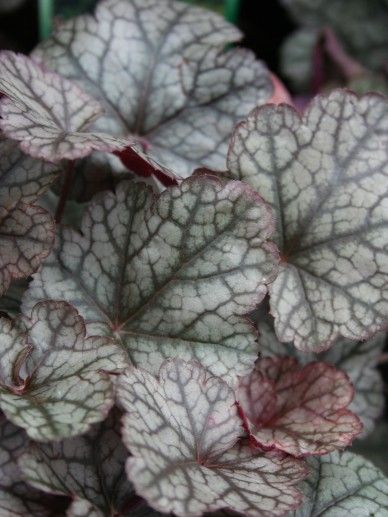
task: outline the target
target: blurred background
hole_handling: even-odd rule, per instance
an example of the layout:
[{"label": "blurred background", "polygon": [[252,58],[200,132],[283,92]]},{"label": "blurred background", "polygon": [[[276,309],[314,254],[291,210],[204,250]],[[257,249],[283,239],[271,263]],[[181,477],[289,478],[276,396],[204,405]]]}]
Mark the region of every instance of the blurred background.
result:
[{"label": "blurred background", "polygon": [[[240,27],[245,36],[242,45],[252,49],[258,58],[262,59],[272,71],[280,77],[291,93],[295,106],[302,110],[316,93],[329,90],[336,87],[348,87],[360,94],[370,91],[388,94],[388,0],[185,0],[190,3],[212,8]],[[53,27],[64,19],[88,11],[92,12],[97,0],[0,0],[0,48],[29,53],[40,40],[49,36]],[[388,473],[388,460],[381,455],[388,432],[388,408],[384,418],[369,439],[356,445],[357,450],[368,457]],[[385,378],[385,392],[388,396],[388,347],[381,357],[379,368]]]}]

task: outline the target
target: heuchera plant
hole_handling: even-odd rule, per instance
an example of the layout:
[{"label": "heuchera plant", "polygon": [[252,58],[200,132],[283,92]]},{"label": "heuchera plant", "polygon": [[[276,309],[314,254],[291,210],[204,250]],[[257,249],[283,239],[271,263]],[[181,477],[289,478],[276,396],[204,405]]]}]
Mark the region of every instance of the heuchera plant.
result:
[{"label": "heuchera plant", "polygon": [[[28,516],[109,517],[173,515],[188,516],[240,514],[248,516],[388,515],[388,478],[366,459],[344,449],[371,432],[384,404],[382,379],[376,367],[383,347],[388,315],[388,100],[373,93],[359,97],[344,89],[316,97],[303,115],[280,101],[289,99],[281,85],[249,51],[229,45],[242,38],[238,30],[213,13],[173,0],[101,0],[95,12],[64,23],[28,57],[7,51],[0,53],[0,281],[0,517]],[[86,200],[95,194],[85,207],[78,205],[73,196]],[[97,170],[102,182],[92,180]]]}]

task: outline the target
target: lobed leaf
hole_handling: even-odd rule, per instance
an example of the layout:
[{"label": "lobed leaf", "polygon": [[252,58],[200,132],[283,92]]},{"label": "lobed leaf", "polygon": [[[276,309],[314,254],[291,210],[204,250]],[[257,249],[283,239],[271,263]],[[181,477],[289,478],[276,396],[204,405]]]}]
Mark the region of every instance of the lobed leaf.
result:
[{"label": "lobed leaf", "polygon": [[135,494],[131,485],[128,481],[125,472],[125,462],[128,454],[121,441],[119,429],[119,419],[120,415],[117,410],[113,410],[105,421],[95,426],[85,435],[65,440],[61,442],[35,444],[23,455],[19,464],[27,481],[35,487],[52,494],[60,494],[71,496],[74,500],[68,513],[70,517],[82,515],[124,515],[126,506]]},{"label": "lobed leaf", "polygon": [[[127,363],[125,355],[110,339],[101,337],[86,337],[86,331],[84,322],[75,309],[64,302],[53,302],[47,301],[36,305],[32,311],[31,318],[24,318],[23,322],[13,322],[5,318],[0,319],[0,407],[12,422],[24,428],[30,437],[38,441],[58,440],[86,432],[92,424],[105,418],[114,401],[113,389],[108,373],[120,371]],[[21,328],[24,322],[27,331]]]},{"label": "lobed leaf", "polygon": [[347,452],[342,453],[334,452],[320,458],[312,458],[308,460],[311,474],[304,484],[304,491],[306,500],[303,506],[294,513],[294,517],[316,517],[324,515],[325,517],[346,516],[368,517],[373,515],[382,517],[388,514],[388,478],[370,462],[357,455]]},{"label": "lobed leaf", "polygon": [[120,137],[130,135],[140,136],[146,152],[160,163],[183,176],[188,176],[196,168],[203,165],[224,170],[229,137],[236,123],[248,114],[253,107],[267,101],[272,95],[271,79],[263,65],[255,59],[251,52],[241,49],[224,50],[225,46],[241,39],[241,33],[217,14],[173,0],[101,0],[93,15],[83,15],[60,25],[51,38],[39,45],[33,54],[36,59],[43,62],[50,68],[75,81],[104,106],[105,114],[92,127]]},{"label": "lobed leaf", "polygon": [[21,150],[33,157],[55,162],[65,159],[72,160],[86,156],[93,150],[111,152],[125,149],[130,144],[127,138],[118,139],[103,133],[86,131],[93,120],[102,115],[103,110],[99,103],[66,78],[45,69],[31,58],[8,51],[2,51],[0,55],[0,92],[6,95],[0,101],[0,127],[7,137],[20,143]]},{"label": "lobed leaf", "polygon": [[232,389],[221,378],[211,377],[201,366],[179,360],[165,361],[160,370],[158,380],[144,371],[132,368],[120,377],[118,384],[118,398],[125,412],[123,420],[123,440],[132,455],[127,461],[127,473],[138,494],[145,498],[152,507],[159,511],[187,517],[200,515],[204,512],[227,508],[249,516],[282,515],[286,510],[297,506],[300,501],[300,495],[295,485],[305,474],[303,465],[293,458],[255,453],[246,445],[236,442],[243,433]]},{"label": "lobed leaf", "polygon": [[278,220],[276,240],[281,252],[282,262],[279,275],[271,286],[271,311],[275,318],[276,333],[281,341],[293,341],[296,347],[305,351],[319,351],[329,348],[339,335],[352,339],[365,339],[386,325],[388,313],[388,234],[386,230],[388,218],[388,207],[384,187],[388,173],[388,153],[386,144],[388,132],[388,103],[384,98],[372,94],[359,98],[346,91],[336,91],[327,96],[317,96],[302,119],[290,106],[267,106],[254,111],[235,131],[229,154],[229,168],[232,176],[246,181],[259,191],[275,210]]},{"label": "lobed leaf", "polygon": [[348,408],[359,417],[363,425],[363,429],[358,438],[364,438],[370,434],[374,428],[375,422],[381,415],[385,404],[383,379],[377,368],[378,361],[384,347],[386,335],[382,333],[365,342],[361,341],[355,342],[342,339],[337,341],[331,349],[319,354],[301,352],[290,345],[280,343],[270,325],[266,321],[261,321],[259,328],[261,334],[260,341],[260,350],[264,356],[288,355],[296,357],[301,364],[307,364],[313,361],[319,361],[331,364],[346,373],[354,387],[354,397]]},{"label": "lobed leaf", "polygon": [[2,517],[26,517],[32,515],[36,517],[58,517],[65,514],[61,512],[61,501],[57,501],[41,492],[27,485],[17,464],[21,454],[25,451],[27,444],[25,432],[8,421],[7,421],[4,415],[0,413],[0,512]]},{"label": "lobed leaf", "polygon": [[348,446],[354,438],[362,429],[361,421],[347,408],[353,397],[354,390],[346,374],[325,363],[314,362],[302,367],[295,358],[289,357],[277,357],[258,360],[252,373],[241,379],[237,395],[252,443],[259,448],[280,450],[295,456],[320,455]]},{"label": "lobed leaf", "polygon": [[85,319],[91,334],[108,334],[125,347],[133,363],[156,373],[164,359],[174,356],[197,360],[214,373],[231,377],[249,372],[257,355],[256,332],[244,316],[264,297],[267,285],[274,277],[277,260],[276,248],[267,241],[273,230],[272,213],[259,197],[244,184],[237,182],[224,183],[211,176],[187,178],[180,186],[169,189],[157,198],[143,184],[121,183],[115,193],[107,193],[97,198],[84,217],[80,233],[66,229],[56,251],[45,262],[24,297],[24,309],[28,311],[40,299],[64,299],[74,305]]}]

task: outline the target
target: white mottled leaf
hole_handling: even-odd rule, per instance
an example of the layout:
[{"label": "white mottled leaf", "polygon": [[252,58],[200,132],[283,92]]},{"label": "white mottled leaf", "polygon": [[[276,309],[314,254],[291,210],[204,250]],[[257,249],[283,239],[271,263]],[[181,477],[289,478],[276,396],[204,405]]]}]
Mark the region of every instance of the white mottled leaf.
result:
[{"label": "white mottled leaf", "polygon": [[294,517],[352,517],[384,517],[388,515],[388,478],[371,463],[360,456],[347,452],[341,453],[335,452],[320,458],[312,458],[308,460],[311,473],[304,484],[304,491],[306,499],[304,505],[294,513]]},{"label": "white mottled leaf", "polygon": [[235,402],[234,392],[224,381],[216,377],[212,377],[199,365],[178,360],[169,360],[162,365],[158,380],[146,372],[132,368],[118,379],[118,398],[125,412],[123,420],[123,440],[133,456],[127,460],[127,473],[138,494],[145,498],[152,507],[159,511],[185,517],[198,516],[205,512],[226,508],[237,511],[247,516],[269,516],[282,515],[286,510],[297,506],[301,497],[295,485],[306,474],[303,465],[293,458],[254,453],[249,446],[236,443],[243,431]]},{"label": "white mottled leaf", "polygon": [[66,229],[57,251],[49,257],[35,277],[24,299],[24,308],[28,310],[40,299],[65,299],[76,307],[85,319],[90,333],[113,335],[126,349],[133,363],[155,373],[164,359],[173,356],[200,361],[214,373],[234,377],[249,371],[257,355],[256,331],[244,316],[264,297],[267,285],[274,277],[277,260],[276,248],[267,240],[273,230],[272,213],[262,200],[241,182],[224,183],[211,176],[189,178],[156,198],[150,189],[141,184],[121,183],[115,193],[107,193],[97,198],[85,214],[80,233]]},{"label": "white mottled leaf", "polygon": [[40,491],[28,486],[23,478],[17,463],[21,455],[25,451],[28,441],[24,431],[7,421],[4,415],[0,413],[0,513],[1,517],[58,517],[64,515],[61,509],[61,502],[56,500],[52,497],[47,496]]},{"label": "white mottled leaf", "polygon": [[12,280],[27,277],[37,269],[41,262],[50,252],[54,242],[55,233],[53,220],[49,213],[37,206],[20,202],[9,208],[0,207],[0,295],[4,294]]},{"label": "white mottled leaf", "polygon": [[282,256],[280,272],[270,290],[271,311],[275,319],[275,331],[282,342],[293,341],[296,347],[305,351],[319,351],[329,348],[339,335],[353,339],[365,339],[382,328],[388,321],[388,199],[386,192],[388,173],[388,103],[384,98],[373,94],[358,98],[349,92],[338,90],[327,96],[317,96],[302,119],[290,106],[268,106],[254,111],[245,122],[238,127],[232,140],[229,156],[229,166],[232,176],[247,181],[275,208],[278,223],[276,240]]},{"label": "white mottled leaf", "polygon": [[301,364],[307,364],[313,361],[320,361],[331,364],[346,372],[355,389],[355,395],[348,409],[358,415],[363,425],[363,431],[357,438],[364,438],[372,432],[376,420],[381,416],[385,404],[383,379],[377,368],[379,357],[384,347],[386,335],[382,333],[367,341],[353,341],[342,339],[338,340],[332,348],[319,354],[301,352],[295,349],[292,345],[280,343],[268,322],[262,321],[259,325],[260,335],[260,351],[263,356],[270,356],[283,355],[296,356]]},{"label": "white mottled leaf", "polygon": [[[113,410],[104,422],[95,426],[85,435],[55,443],[35,444],[23,455],[20,465],[27,481],[37,488],[49,493],[67,495],[76,499],[69,512],[69,516],[90,515],[124,515],[126,506],[135,495],[132,487],[125,474],[125,463],[128,453],[121,441],[119,429],[119,411]],[[85,513],[88,507],[91,513]]]},{"label": "white mottled leaf", "polygon": [[0,127],[9,138],[20,142],[20,148],[31,156],[53,162],[68,159],[72,160],[86,156],[93,150],[110,152],[122,150],[130,144],[127,138],[118,139],[103,133],[85,131],[92,122],[104,112],[101,105],[72,82],[61,76],[45,69],[31,58],[8,51],[3,51],[0,55],[0,92],[6,95],[0,101]]},{"label": "white mottled leaf", "polygon": [[[39,441],[57,440],[86,432],[93,423],[103,420],[114,402],[113,389],[108,373],[120,371],[127,363],[125,355],[109,338],[97,337],[86,337],[84,321],[73,307],[64,302],[46,302],[35,305],[30,318],[24,318],[24,322],[12,322],[5,318],[0,319],[1,332],[0,337],[0,407],[12,422],[24,428],[30,437]],[[26,327],[26,331],[22,330],[23,323]]]},{"label": "white mottled leaf", "polygon": [[225,46],[241,38],[240,32],[217,14],[174,0],[103,0],[98,5],[94,15],[84,15],[61,24],[50,39],[40,44],[33,55],[52,69],[75,81],[105,107],[105,114],[92,127],[97,130],[103,130],[118,136],[136,135],[141,137],[146,151],[160,163],[170,168],[181,176],[188,176],[196,168],[203,165],[224,170],[229,137],[236,123],[248,114],[253,107],[263,103],[271,97],[273,89],[269,75],[263,65],[255,59],[251,52],[241,49],[224,50]]},{"label": "white mottled leaf", "polygon": [[237,396],[251,441],[260,448],[270,449],[274,448],[296,456],[321,455],[350,445],[352,441],[362,430],[362,425],[357,416],[347,409],[353,398],[354,390],[346,374],[328,364],[321,362],[314,362],[302,367],[294,357],[277,357],[258,360],[253,371],[248,375],[240,379]]}]

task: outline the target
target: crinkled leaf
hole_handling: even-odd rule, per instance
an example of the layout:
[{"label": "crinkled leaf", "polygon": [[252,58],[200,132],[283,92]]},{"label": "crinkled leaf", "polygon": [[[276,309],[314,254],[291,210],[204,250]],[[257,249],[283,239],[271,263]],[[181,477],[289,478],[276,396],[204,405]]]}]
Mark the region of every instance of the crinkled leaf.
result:
[{"label": "crinkled leaf", "polygon": [[150,189],[140,184],[122,183],[114,193],[107,193],[97,198],[85,215],[80,233],[66,229],[57,252],[47,259],[32,283],[24,301],[24,308],[31,308],[38,299],[64,299],[75,305],[87,322],[91,333],[113,335],[127,350],[133,363],[155,373],[164,359],[173,356],[199,360],[215,374],[234,376],[249,371],[257,355],[256,332],[244,316],[266,293],[266,284],[273,279],[277,257],[274,246],[266,240],[273,231],[272,212],[246,185],[239,182],[224,183],[213,177],[192,177],[156,198]]},{"label": "crinkled leaf", "polygon": [[373,516],[380,517],[388,516],[388,480],[380,470],[371,463],[360,456],[347,452],[342,453],[334,452],[320,458],[312,458],[308,460],[311,474],[304,484],[305,502],[300,509],[293,513],[294,517],[340,517],[348,516],[367,517]]},{"label": "crinkled leaf", "polygon": [[313,55],[319,36],[319,30],[310,28],[302,28],[292,33],[285,41],[281,49],[281,69],[283,73],[292,83],[296,90],[301,91],[309,91],[312,86]]},{"label": "crinkled leaf", "polygon": [[20,148],[31,156],[53,162],[68,159],[72,160],[86,156],[93,150],[110,152],[122,150],[129,145],[128,139],[118,139],[103,133],[85,131],[92,122],[104,112],[98,102],[84,92],[75,84],[63,77],[44,68],[28,57],[8,51],[3,51],[0,55],[0,91],[7,96],[0,99],[0,127],[9,138],[20,142]]},{"label": "crinkled leaf", "polygon": [[49,213],[37,206],[26,204],[21,202],[9,208],[0,207],[0,295],[4,294],[13,279],[18,279],[29,276],[37,269],[41,262],[50,252],[54,242],[54,223]]},{"label": "crinkled leaf", "polygon": [[302,367],[295,358],[288,357],[260,359],[250,374],[241,379],[237,395],[252,442],[259,447],[279,449],[295,456],[320,455],[349,445],[355,436],[360,433],[362,426],[358,418],[347,409],[353,397],[353,388],[346,374],[328,364],[315,362]]},{"label": "crinkled leaf", "polygon": [[275,209],[278,222],[276,239],[283,259],[279,275],[271,286],[271,311],[275,318],[276,333],[281,341],[293,341],[297,348],[307,351],[319,351],[330,347],[339,335],[353,339],[365,339],[386,325],[388,313],[388,206],[385,187],[388,175],[388,102],[383,98],[373,94],[358,98],[346,91],[336,91],[328,96],[317,96],[302,119],[290,106],[267,106],[254,111],[245,122],[238,127],[233,138],[229,155],[229,166],[232,176],[248,181]]},{"label": "crinkled leaf", "polygon": [[100,2],[94,15],[84,15],[62,24],[50,39],[41,43],[33,55],[58,72],[76,81],[86,91],[101,102],[107,112],[92,126],[97,130],[102,129],[118,136],[137,135],[142,137],[147,153],[179,175],[187,176],[200,165],[224,169],[229,137],[236,123],[255,106],[271,98],[272,88],[270,77],[262,64],[255,59],[252,53],[242,49],[223,50],[224,46],[241,38],[240,32],[217,14],[173,0],[105,0]]},{"label": "crinkled leaf", "polygon": [[49,493],[66,495],[75,498],[69,516],[86,515],[84,507],[90,507],[91,516],[95,511],[97,515],[124,515],[126,506],[135,495],[132,487],[125,474],[125,463],[128,453],[121,441],[119,429],[119,411],[113,410],[105,422],[93,427],[88,434],[56,443],[38,444],[31,446],[28,452],[23,455],[20,465],[28,482],[37,488]]},{"label": "crinkled leaf", "polygon": [[277,338],[269,323],[261,321],[259,325],[260,335],[260,350],[263,356],[286,355],[296,356],[301,364],[307,364],[313,361],[320,361],[332,364],[346,373],[354,386],[355,395],[348,409],[358,415],[363,425],[363,431],[357,438],[364,438],[370,434],[374,427],[376,419],[382,414],[385,404],[383,379],[377,368],[379,357],[383,349],[386,336],[382,333],[367,341],[360,341],[356,342],[342,339],[337,341],[331,349],[319,354],[300,352],[291,345],[280,343]]},{"label": "crinkled leaf", "polygon": [[169,360],[162,365],[158,380],[142,370],[131,369],[121,376],[118,385],[118,396],[125,412],[123,420],[123,440],[133,456],[127,460],[127,473],[138,494],[145,498],[151,506],[160,511],[186,517],[200,515],[204,512],[225,508],[237,511],[247,516],[268,515],[280,515],[300,502],[300,495],[294,485],[304,476],[304,467],[297,460],[271,455],[256,454],[247,445],[235,444],[243,432],[236,405],[234,393],[224,381],[216,377],[212,377],[200,366],[178,360]]},{"label": "crinkled leaf", "polygon": [[[13,322],[5,318],[0,319],[1,332],[0,337],[0,406],[10,420],[26,430],[30,437],[39,441],[56,440],[86,432],[93,423],[103,421],[114,401],[114,396],[112,386],[108,373],[120,371],[127,363],[125,355],[109,338],[99,337],[86,337],[86,331],[84,322],[75,309],[64,302],[42,302],[34,307],[30,319],[25,317],[23,322]],[[22,330],[22,323],[26,326],[27,330]]]},{"label": "crinkled leaf", "polygon": [[377,69],[383,66],[386,61],[388,49],[388,37],[386,28],[388,23],[388,13],[387,4],[380,0],[352,0],[348,1],[338,0],[282,0],[283,4],[290,10],[296,20],[305,27],[314,28],[331,27],[343,43],[348,52],[370,68]]},{"label": "crinkled leaf", "polygon": [[25,451],[27,444],[26,435],[22,430],[6,420],[5,416],[0,413],[0,513],[2,517],[28,517],[32,515],[35,517],[58,517],[65,514],[61,511],[61,501],[48,496],[26,484],[18,467],[17,462],[21,455]]}]

